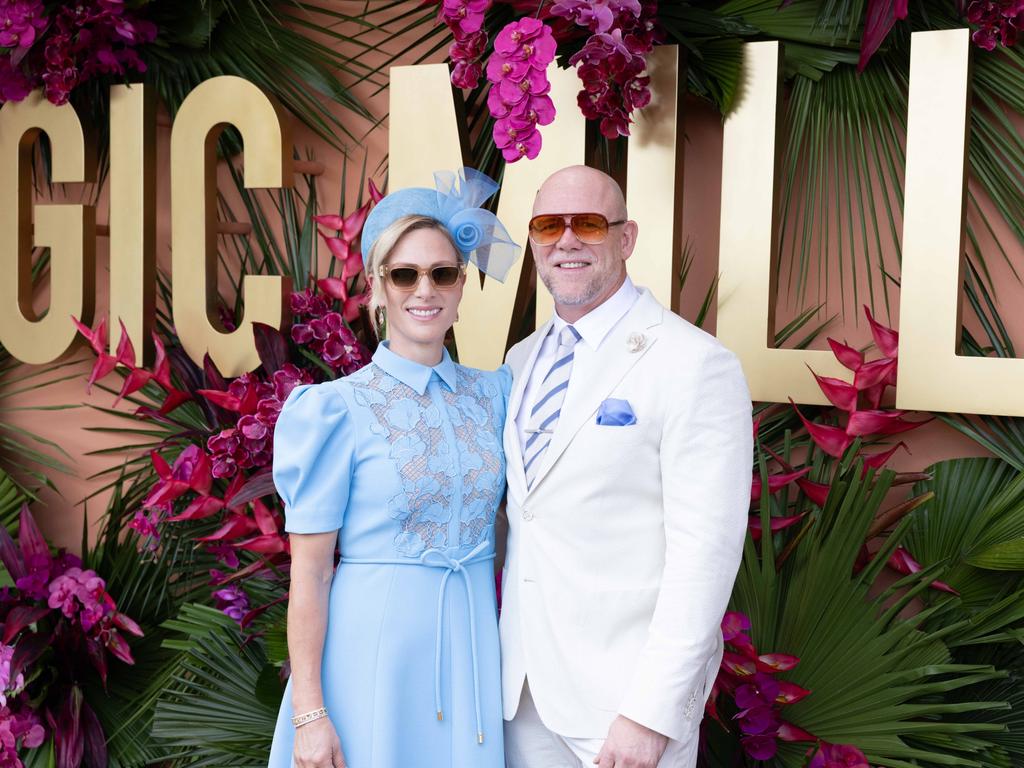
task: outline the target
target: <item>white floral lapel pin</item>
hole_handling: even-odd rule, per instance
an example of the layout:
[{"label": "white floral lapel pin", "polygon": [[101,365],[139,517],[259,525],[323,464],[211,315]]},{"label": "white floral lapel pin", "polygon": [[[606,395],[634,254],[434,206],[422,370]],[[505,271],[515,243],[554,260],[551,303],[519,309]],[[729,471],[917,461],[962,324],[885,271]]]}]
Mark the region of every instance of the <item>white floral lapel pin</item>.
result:
[{"label": "white floral lapel pin", "polygon": [[636,353],[642,351],[647,345],[647,338],[642,332],[632,332],[628,337],[626,343],[628,351],[632,353]]}]

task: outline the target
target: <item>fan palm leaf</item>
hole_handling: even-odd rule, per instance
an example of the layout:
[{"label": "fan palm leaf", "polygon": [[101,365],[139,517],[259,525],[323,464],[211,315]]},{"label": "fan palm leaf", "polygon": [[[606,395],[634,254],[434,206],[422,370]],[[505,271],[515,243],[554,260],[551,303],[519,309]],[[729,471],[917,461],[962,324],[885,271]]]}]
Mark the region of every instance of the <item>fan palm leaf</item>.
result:
[{"label": "fan palm leaf", "polygon": [[[813,694],[785,709],[785,718],[831,743],[853,743],[866,753],[871,763],[902,768],[920,764],[980,766],[989,764],[977,756],[992,745],[989,735],[1004,729],[992,716],[1008,707],[1004,698],[949,700],[948,694],[1006,675],[988,664],[957,663],[939,632],[921,628],[929,612],[905,619],[900,612],[936,578],[935,567],[903,579],[887,591],[872,590],[884,562],[906,533],[909,517],[890,535],[870,566],[854,574],[856,558],[895,474],[890,472],[862,474],[860,462],[850,462],[851,452],[841,465],[824,508],[814,516],[805,535],[785,563],[777,570],[773,537],[764,537],[760,554],[749,537],[733,597],[733,607],[751,617],[753,641],[758,648],[797,655],[801,662],[789,676]],[[785,767],[804,765],[806,747],[783,744],[774,762]]]},{"label": "fan palm leaf", "polygon": [[260,677],[267,664],[260,640],[245,642],[235,622],[214,609],[187,603],[176,619],[166,622],[165,628],[178,634],[165,642],[165,647],[177,651],[180,656],[172,668],[171,681],[159,696],[152,734],[167,747],[167,754],[175,765],[204,766],[265,766],[277,717],[277,702],[270,704],[257,695]]},{"label": "fan palm leaf", "polygon": [[934,492],[934,497],[915,514],[905,541],[907,548],[922,565],[947,564],[944,580],[960,592],[964,611],[973,611],[992,604],[1024,586],[1024,557],[1015,572],[992,568],[994,555],[1017,542],[1024,545],[1024,475],[999,459],[971,458],[946,461],[930,466],[926,471],[932,477],[914,486],[915,493]]}]

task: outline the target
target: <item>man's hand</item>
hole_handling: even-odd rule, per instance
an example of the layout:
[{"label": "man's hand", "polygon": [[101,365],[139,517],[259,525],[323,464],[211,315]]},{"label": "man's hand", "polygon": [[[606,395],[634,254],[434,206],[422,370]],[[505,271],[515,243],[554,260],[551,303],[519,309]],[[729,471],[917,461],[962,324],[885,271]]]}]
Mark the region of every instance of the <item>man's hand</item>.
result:
[{"label": "man's hand", "polygon": [[656,768],[668,744],[668,737],[619,714],[612,723],[609,729],[608,736],[594,762],[600,768]]}]

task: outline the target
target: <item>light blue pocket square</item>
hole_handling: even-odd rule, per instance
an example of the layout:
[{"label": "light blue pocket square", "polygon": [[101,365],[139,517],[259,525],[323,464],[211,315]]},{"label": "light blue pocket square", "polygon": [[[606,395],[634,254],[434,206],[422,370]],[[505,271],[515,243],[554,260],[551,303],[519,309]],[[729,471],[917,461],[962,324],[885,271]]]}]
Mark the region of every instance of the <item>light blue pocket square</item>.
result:
[{"label": "light blue pocket square", "polygon": [[610,398],[603,401],[599,406],[596,424],[604,426],[628,426],[637,423],[635,415],[629,402],[621,399]]}]

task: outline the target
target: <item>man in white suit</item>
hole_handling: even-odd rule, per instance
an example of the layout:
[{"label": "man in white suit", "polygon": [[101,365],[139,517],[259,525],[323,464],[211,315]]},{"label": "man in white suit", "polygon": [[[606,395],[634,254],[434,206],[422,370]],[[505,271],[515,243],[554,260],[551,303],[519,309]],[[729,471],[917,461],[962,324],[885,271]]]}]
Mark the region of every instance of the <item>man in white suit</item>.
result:
[{"label": "man in white suit", "polygon": [[507,353],[514,379],[504,437],[508,466],[509,531],[500,626],[507,768],[625,768],[689,768],[696,763],[699,723],[723,653],[720,625],[740,562],[747,520],[752,452],[751,401],[738,360],[709,335],[681,319],[628,279],[625,264],[637,244],[638,225],[629,219],[621,191],[608,175],[577,165],[552,174],[537,193],[530,233],[537,272],[555,299],[556,316]]}]

